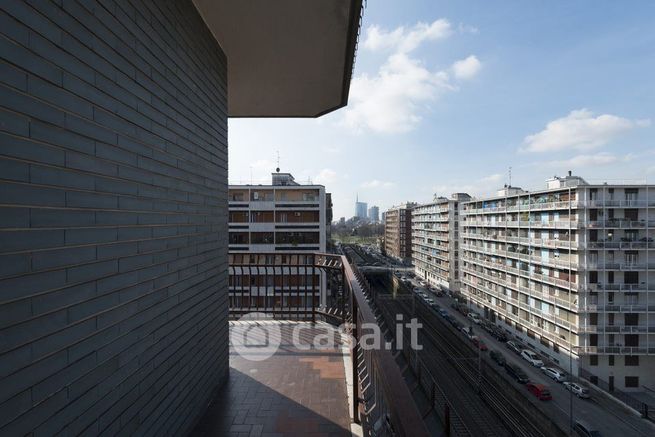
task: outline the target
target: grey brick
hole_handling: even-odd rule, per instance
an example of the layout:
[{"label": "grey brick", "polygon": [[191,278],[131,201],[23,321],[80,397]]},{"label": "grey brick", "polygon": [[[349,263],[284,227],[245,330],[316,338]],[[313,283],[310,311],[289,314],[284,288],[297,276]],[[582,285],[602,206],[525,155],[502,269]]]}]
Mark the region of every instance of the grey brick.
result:
[{"label": "grey brick", "polygon": [[117,196],[92,192],[70,191],[66,193],[66,206],[70,207],[83,208],[106,209],[116,209],[118,206],[118,200]]},{"label": "grey brick", "polygon": [[61,127],[37,121],[33,121],[30,126],[30,137],[41,141],[57,145],[64,148],[93,155],[95,152],[95,143],[92,139],[74,133]]},{"label": "grey brick", "polygon": [[55,310],[64,308],[70,305],[90,299],[96,296],[96,283],[84,283],[43,294],[32,298],[32,306],[34,314],[37,315]]},{"label": "grey brick", "polygon": [[64,232],[60,230],[28,230],[6,231],[0,230],[0,240],[2,244],[0,247],[0,253],[4,252],[8,252],[49,248],[63,246],[64,240]]},{"label": "grey brick", "polygon": [[72,227],[91,226],[95,224],[95,214],[93,211],[58,209],[39,209],[35,208],[31,210],[31,227]]},{"label": "grey brick", "polygon": [[34,76],[28,77],[28,93],[33,96],[50,103],[55,104],[62,108],[80,115],[87,118],[92,118],[93,114],[93,108],[91,104],[86,101],[67,91],[59,86],[54,86],[47,82]]},{"label": "grey brick", "polygon": [[0,178],[8,180],[15,181],[25,182],[29,181],[29,166],[26,164],[19,161],[4,159],[0,158]]},{"label": "grey brick", "polygon": [[53,206],[65,206],[65,192],[61,190],[14,183],[6,182],[0,180],[0,197],[5,204],[26,205]]},{"label": "grey brick", "polygon": [[49,167],[33,164],[29,168],[30,182],[35,184],[69,188],[93,190],[95,186],[95,182],[93,176],[81,174],[80,173],[60,168]]},{"label": "grey brick", "polygon": [[77,267],[72,267],[67,269],[67,275],[68,281],[75,282],[82,282],[97,278],[101,278],[118,272],[119,260],[110,260],[89,264]]},{"label": "grey brick", "polygon": [[29,254],[14,254],[10,255],[0,255],[0,278],[4,277],[17,275],[21,274],[26,273],[30,270],[30,258]]},{"label": "grey brick", "polygon": [[65,237],[66,245],[91,244],[96,244],[116,241],[117,235],[117,230],[109,228],[107,229],[95,229],[91,228],[87,229],[82,228],[80,229],[69,229],[65,231]]},{"label": "grey brick", "polygon": [[[29,119],[13,112],[10,112],[0,108],[0,130],[16,135],[25,136],[29,136],[30,126]],[[0,62],[0,78],[2,75],[2,62]]]}]

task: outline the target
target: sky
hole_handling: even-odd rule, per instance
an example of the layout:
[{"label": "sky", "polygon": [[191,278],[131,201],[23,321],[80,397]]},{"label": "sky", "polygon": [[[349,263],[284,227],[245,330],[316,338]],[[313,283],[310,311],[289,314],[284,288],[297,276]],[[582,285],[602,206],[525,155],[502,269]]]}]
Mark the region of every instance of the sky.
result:
[{"label": "sky", "polygon": [[383,210],[406,201],[429,202],[435,194],[447,196],[456,191],[477,196],[489,195],[508,182],[511,168],[511,184],[531,190],[545,188],[545,179],[571,171],[593,183],[655,182],[655,1],[548,0],[424,0],[369,0],[364,15],[348,106],[317,119],[229,119],[229,178],[231,183],[269,183],[279,153],[281,170],[292,173],[297,181],[323,184],[332,193],[335,219],[354,216],[356,197]]}]

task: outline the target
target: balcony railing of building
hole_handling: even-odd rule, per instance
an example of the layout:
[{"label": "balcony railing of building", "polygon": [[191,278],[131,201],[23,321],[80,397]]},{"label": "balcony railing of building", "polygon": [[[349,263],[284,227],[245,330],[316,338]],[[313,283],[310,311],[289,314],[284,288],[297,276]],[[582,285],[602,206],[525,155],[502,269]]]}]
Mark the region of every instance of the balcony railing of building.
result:
[{"label": "balcony railing of building", "polygon": [[[323,306],[314,297],[315,289],[322,287],[309,279],[314,288],[298,287],[275,291],[276,286],[270,286],[266,292],[273,296],[285,294],[302,299],[304,306],[274,305],[265,307],[251,306],[244,308],[230,308],[230,318],[237,318],[246,312],[262,312],[275,319],[290,320],[321,320],[343,327],[352,338],[351,355],[353,382],[353,416],[356,422],[361,423],[366,435],[395,436],[428,436],[428,431],[410,391],[390,350],[361,348],[359,344],[363,327],[379,326],[366,294],[365,280],[355,265],[351,265],[346,257],[342,255],[317,253],[297,255],[285,255],[277,253],[257,253],[230,259],[230,268],[248,269],[261,275],[280,277],[287,275],[305,275],[310,278],[322,278],[329,293]],[[249,295],[255,297],[261,290],[249,290]],[[241,288],[259,288],[246,286]],[[281,302],[277,298],[272,302]]]}]

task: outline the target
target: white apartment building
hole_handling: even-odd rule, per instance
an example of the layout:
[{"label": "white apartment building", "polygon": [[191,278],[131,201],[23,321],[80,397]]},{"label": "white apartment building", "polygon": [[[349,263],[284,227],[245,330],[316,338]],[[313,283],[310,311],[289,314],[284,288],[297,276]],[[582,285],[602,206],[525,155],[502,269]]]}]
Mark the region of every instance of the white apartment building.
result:
[{"label": "white apartment building", "polygon": [[[301,318],[311,313],[311,307],[325,304],[325,283],[322,273],[310,267],[292,267],[301,264],[312,264],[311,259],[314,253],[326,253],[327,217],[325,186],[319,185],[302,185],[296,182],[290,173],[272,173],[272,185],[230,185],[228,193],[229,205],[229,276],[230,310],[233,316],[253,312],[273,312],[288,311],[291,319],[295,313]],[[248,264],[249,254],[266,254],[266,263],[260,267],[247,269],[239,264]]]},{"label": "white apartment building", "polygon": [[471,197],[464,193],[455,193],[449,198],[435,196],[433,202],[415,207],[412,212],[412,260],[416,275],[434,286],[455,291],[460,289],[459,278],[459,229],[460,211],[465,201],[469,201]]},{"label": "white apartment building", "polygon": [[464,205],[461,226],[461,293],[490,320],[503,324],[566,369],[571,365],[575,373],[602,380],[621,391],[633,391],[655,387],[655,204],[655,185],[592,185],[569,173],[567,177],[549,179],[545,191],[528,192],[507,186],[494,197],[473,200]]}]

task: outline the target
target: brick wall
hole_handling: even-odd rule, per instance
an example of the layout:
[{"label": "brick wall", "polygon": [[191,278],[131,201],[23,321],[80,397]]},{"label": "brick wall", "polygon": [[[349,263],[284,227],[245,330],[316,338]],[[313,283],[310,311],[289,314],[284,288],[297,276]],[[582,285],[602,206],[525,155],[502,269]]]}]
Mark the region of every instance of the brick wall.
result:
[{"label": "brick wall", "polygon": [[227,373],[227,166],[226,59],[190,1],[142,1],[4,0],[0,8],[0,434],[104,433],[177,434],[187,432]]}]

